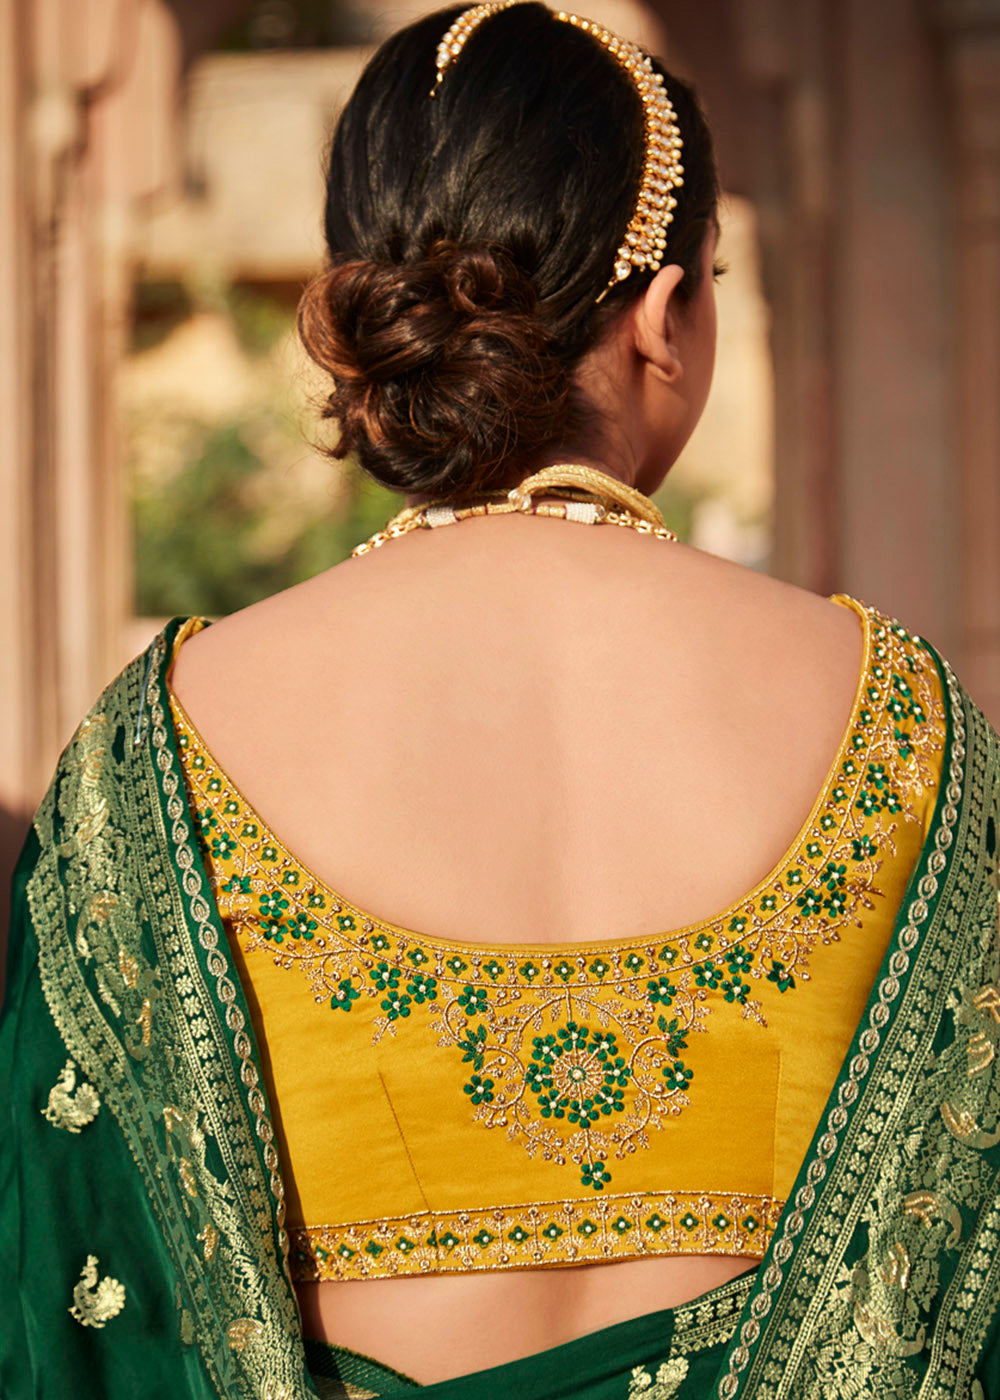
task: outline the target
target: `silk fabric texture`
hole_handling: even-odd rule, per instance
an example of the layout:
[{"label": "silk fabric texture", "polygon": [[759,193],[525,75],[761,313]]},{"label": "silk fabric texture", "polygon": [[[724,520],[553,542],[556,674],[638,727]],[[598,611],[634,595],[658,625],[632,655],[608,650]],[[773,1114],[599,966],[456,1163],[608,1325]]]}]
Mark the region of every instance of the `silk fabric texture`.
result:
[{"label": "silk fabric texture", "polygon": [[[96,1395],[120,1400],[137,1394],[290,1400],[319,1393],[309,1373],[288,1269],[284,1187],[251,1019],[199,853],[170,715],[165,671],[181,620],[177,619],[109,686],[67,746],[16,871],[7,992],[0,1029],[0,1239],[5,1313],[0,1331],[0,1391],[7,1399]],[[1000,822],[1000,741],[940,657],[931,651],[946,697],[945,781],[868,1000],[760,1267],[753,1277],[728,1337],[716,1343],[697,1379],[638,1364],[620,1375],[622,1400],[634,1386],[649,1397],[919,1397],[923,1400],[979,1400],[1000,1393],[1000,1067],[1000,968],[997,833]],[[574,1389],[550,1393],[587,1395],[588,1376],[580,1373]]]}]

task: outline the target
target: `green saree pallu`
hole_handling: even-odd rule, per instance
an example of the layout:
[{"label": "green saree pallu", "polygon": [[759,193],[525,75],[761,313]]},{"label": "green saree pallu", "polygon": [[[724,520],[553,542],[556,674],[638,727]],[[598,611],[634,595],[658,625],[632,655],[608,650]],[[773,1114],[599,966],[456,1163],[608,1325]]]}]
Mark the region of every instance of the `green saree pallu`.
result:
[{"label": "green saree pallu", "polygon": [[436,1400],[516,1395],[523,1400],[807,1400],[902,1397],[924,1400],[1000,1400],[1000,952],[997,833],[1000,820],[1000,740],[936,653],[948,706],[944,770],[935,813],[861,1020],[760,1267],[681,1308],[648,1313],[511,1364],[423,1387],[365,1357],[304,1341],[290,1277],[281,1170],[248,1007],[199,853],[169,711],[165,674],[178,619],[108,687],[69,744],[39,810],[16,872],[6,999],[0,1024],[0,1397],[5,1400],[165,1399],[296,1400],[309,1396],[381,1396],[421,1388]]}]

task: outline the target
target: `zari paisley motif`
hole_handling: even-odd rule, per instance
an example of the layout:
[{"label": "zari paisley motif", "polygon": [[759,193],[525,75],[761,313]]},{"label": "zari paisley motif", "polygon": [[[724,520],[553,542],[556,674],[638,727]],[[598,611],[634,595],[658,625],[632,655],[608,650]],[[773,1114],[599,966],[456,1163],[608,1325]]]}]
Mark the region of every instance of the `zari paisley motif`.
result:
[{"label": "zari paisley motif", "polygon": [[[303,974],[314,1001],[331,1015],[357,1018],[364,1005],[373,1048],[386,1036],[425,1034],[454,1057],[456,1090],[473,1122],[503,1131],[534,1158],[574,1170],[574,1184],[565,1186],[567,1207],[583,1193],[604,1193],[608,1205],[527,1213],[510,1204],[458,1211],[404,1210],[341,1229],[328,1225],[293,1230],[293,1265],[311,1255],[321,1276],[371,1275],[436,1267],[495,1267],[660,1250],[741,1253],[762,1252],[781,1200],[758,1189],[620,1192],[615,1164],[650,1148],[651,1137],[698,1101],[696,1040],[708,1029],[710,1012],[735,1015],[767,1034],[769,1008],[810,981],[810,960],[818,946],[837,943],[852,926],[864,930],[884,900],[884,873],[912,864],[937,787],[942,743],[941,682],[922,642],[897,624],[849,598],[837,599],[859,613],[865,632],[865,660],[849,725],[825,787],[792,849],[762,884],[716,919],[652,939],[532,948],[467,946],[433,940],[376,919],[348,902],[311,874],[277,838],[214,760],[176,698],[171,697],[175,729],[205,858],[219,907],[252,972],[255,957],[267,953],[278,969]],[[681,1222],[662,1234],[656,1221]]]}]

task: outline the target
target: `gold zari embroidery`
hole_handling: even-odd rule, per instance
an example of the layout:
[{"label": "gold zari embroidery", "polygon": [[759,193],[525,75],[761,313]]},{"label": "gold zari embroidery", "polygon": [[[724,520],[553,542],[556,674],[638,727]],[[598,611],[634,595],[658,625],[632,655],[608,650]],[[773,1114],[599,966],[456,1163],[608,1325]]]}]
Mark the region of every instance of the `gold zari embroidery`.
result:
[{"label": "gold zari embroidery", "polygon": [[673,1193],[641,1196],[622,1195],[441,1214],[418,1215],[348,1225],[291,1229],[291,1262],[296,1276],[303,1279],[340,1279],[376,1277],[415,1272],[488,1271],[661,1254],[757,1255],[766,1247],[785,1202],[771,1198],[730,1194]]},{"label": "gold zari embroidery", "polygon": [[75,1134],[95,1119],[100,1107],[100,1099],[95,1089],[85,1081],[76,1086],[76,1066],[73,1060],[69,1059],[60,1073],[57,1083],[49,1092],[47,1106],[42,1111],[44,1117],[55,1126]]},{"label": "gold zari embroidery", "polygon": [[98,1278],[98,1258],[90,1254],[82,1271],[80,1280],[73,1288],[74,1303],[69,1309],[71,1316],[82,1325],[99,1329],[121,1312],[125,1303],[126,1292],[124,1286],[116,1279],[110,1277]]}]

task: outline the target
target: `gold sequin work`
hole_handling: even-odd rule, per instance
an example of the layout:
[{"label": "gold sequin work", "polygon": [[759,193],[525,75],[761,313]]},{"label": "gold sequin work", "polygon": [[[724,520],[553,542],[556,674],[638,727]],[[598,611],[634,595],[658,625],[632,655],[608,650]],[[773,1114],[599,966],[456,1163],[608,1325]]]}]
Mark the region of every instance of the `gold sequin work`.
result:
[{"label": "gold sequin work", "polygon": [[[390,924],[348,902],[306,869],[267,826],[217,764],[174,697],[173,718],[206,866],[252,1009],[287,1179],[293,1274],[299,1279],[371,1277],[565,1264],[657,1254],[763,1255],[882,958],[904,890],[933,814],[943,753],[944,715],[938,669],[921,642],[873,609],[839,594],[834,601],[857,612],[865,632],[865,659],[849,724],[813,810],[781,863],[746,896],[709,921],[637,940],[549,945],[483,946],[436,939]],[[177,646],[203,624],[193,619],[178,636]]]}]

